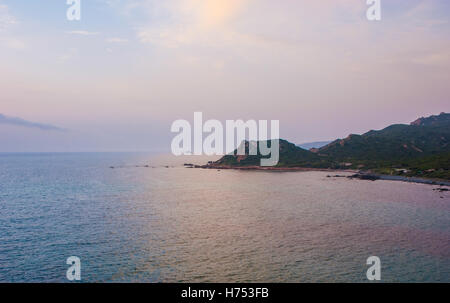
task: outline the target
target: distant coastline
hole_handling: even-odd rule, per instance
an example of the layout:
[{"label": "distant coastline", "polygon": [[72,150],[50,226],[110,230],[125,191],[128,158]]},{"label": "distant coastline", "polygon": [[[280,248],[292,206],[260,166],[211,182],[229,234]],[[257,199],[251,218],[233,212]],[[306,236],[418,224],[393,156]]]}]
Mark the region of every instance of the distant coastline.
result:
[{"label": "distant coastline", "polygon": [[437,179],[391,175],[379,174],[367,171],[348,169],[317,168],[301,167],[284,167],[270,166],[266,167],[260,166],[243,166],[221,165],[212,163],[204,165],[197,165],[185,164],[186,167],[191,168],[213,169],[220,170],[232,169],[233,170],[247,170],[281,172],[315,171],[342,173],[352,173],[352,175],[342,175],[326,176],[329,177],[345,177],[351,179],[374,180],[398,181],[423,184],[445,186],[450,186],[450,182],[442,179]]},{"label": "distant coastline", "polygon": [[[270,142],[257,141],[242,141],[240,147],[215,162],[208,162],[204,168],[280,171],[303,171],[307,170],[328,171],[347,171],[355,173],[353,178],[373,180],[387,180],[411,182],[429,184],[441,184],[450,185],[450,113],[443,112],[438,115],[420,118],[408,124],[394,124],[377,131],[372,130],[360,135],[352,134],[343,139],[338,139],[328,144],[318,148],[304,149],[284,139],[278,139],[279,148],[277,156],[278,161],[271,167],[267,167],[261,164],[263,159],[267,159],[260,150],[264,146],[271,145]],[[252,154],[250,147],[258,150]]]}]

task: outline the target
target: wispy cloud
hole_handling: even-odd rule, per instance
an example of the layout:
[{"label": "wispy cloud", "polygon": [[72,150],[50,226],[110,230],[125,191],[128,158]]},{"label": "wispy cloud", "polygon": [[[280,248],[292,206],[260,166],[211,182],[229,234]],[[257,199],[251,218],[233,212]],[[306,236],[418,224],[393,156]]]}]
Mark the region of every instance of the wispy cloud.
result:
[{"label": "wispy cloud", "polygon": [[101,34],[98,32],[94,32],[78,30],[76,31],[70,31],[66,32],[67,34],[78,35],[89,36]]},{"label": "wispy cloud", "polygon": [[78,49],[74,48],[69,48],[66,53],[63,54],[58,57],[59,60],[64,62],[69,60],[74,57],[78,54]]},{"label": "wispy cloud", "polygon": [[8,6],[1,4],[0,5],[0,31],[2,31],[13,25],[18,23],[16,19],[9,13]]},{"label": "wispy cloud", "polygon": [[106,42],[111,43],[127,43],[128,41],[128,39],[126,39],[114,37],[115,38],[110,38],[106,39]]},{"label": "wispy cloud", "polygon": [[0,114],[0,124],[6,124],[19,126],[31,128],[35,128],[43,130],[54,131],[65,131],[67,130],[56,126],[55,126],[48,124],[33,122],[29,121],[19,118],[15,117],[11,117]]},{"label": "wispy cloud", "polygon": [[[241,12],[247,7],[249,0],[212,0],[208,1],[190,0],[178,0],[170,2],[159,2],[151,0],[140,1],[142,7],[141,10],[148,13],[150,18],[160,20],[137,28],[137,37],[140,42],[152,44],[170,48],[176,48],[186,45],[191,45],[197,43],[217,44],[217,38],[224,35],[229,36],[229,26],[231,21]],[[169,16],[163,19],[162,16]]]},{"label": "wispy cloud", "polygon": [[444,51],[428,53],[420,56],[414,57],[410,60],[414,63],[423,65],[436,66],[448,66],[450,63],[450,50],[444,50]]},{"label": "wispy cloud", "polygon": [[23,41],[13,37],[0,37],[0,43],[7,47],[11,49],[18,50],[23,50],[26,48],[26,44]]},{"label": "wispy cloud", "polygon": [[12,35],[10,31],[13,26],[20,24],[14,16],[10,14],[8,5],[0,4],[0,45],[11,49],[18,50],[22,50],[26,48],[25,43],[17,37]]}]

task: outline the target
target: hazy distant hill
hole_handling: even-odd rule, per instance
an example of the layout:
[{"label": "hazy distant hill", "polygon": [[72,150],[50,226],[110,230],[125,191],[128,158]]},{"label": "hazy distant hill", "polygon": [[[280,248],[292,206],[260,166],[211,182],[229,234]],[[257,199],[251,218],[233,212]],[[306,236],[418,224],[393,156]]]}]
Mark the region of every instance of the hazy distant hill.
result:
[{"label": "hazy distant hill", "polygon": [[332,142],[333,141],[319,141],[317,142],[310,142],[306,143],[298,144],[298,146],[304,149],[309,150],[312,148],[320,148]]},{"label": "hazy distant hill", "polygon": [[[286,167],[349,168],[355,168],[391,174],[400,174],[450,179],[450,114],[446,113],[424,118],[420,118],[408,125],[400,124],[392,125],[378,131],[373,130],[361,135],[350,135],[344,139],[339,139],[317,149],[310,151],[301,148],[285,140],[280,140],[280,160],[277,166]],[[216,165],[244,166],[256,166],[260,164],[261,154],[253,156],[243,155],[245,156],[228,155],[215,162]]]}]

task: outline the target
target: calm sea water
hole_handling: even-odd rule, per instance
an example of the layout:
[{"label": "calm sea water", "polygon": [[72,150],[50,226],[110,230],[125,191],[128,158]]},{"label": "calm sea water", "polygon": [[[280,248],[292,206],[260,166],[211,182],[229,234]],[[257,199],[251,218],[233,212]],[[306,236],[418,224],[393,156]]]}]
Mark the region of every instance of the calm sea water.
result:
[{"label": "calm sea water", "polygon": [[380,256],[382,282],[450,281],[450,193],[433,191],[433,186],[400,182],[351,180],[344,178],[327,178],[325,172],[271,172],[189,169],[181,165],[194,160],[144,154],[79,153],[75,154],[0,154],[0,282],[66,282],[67,257],[76,256],[81,258],[82,282],[305,282],[365,282],[368,256]]}]

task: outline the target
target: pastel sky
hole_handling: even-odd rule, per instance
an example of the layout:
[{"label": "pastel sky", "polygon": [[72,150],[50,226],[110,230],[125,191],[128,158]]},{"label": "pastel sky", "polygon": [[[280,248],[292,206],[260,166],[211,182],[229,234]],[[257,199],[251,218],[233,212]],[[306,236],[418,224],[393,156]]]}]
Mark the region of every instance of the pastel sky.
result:
[{"label": "pastel sky", "polygon": [[170,134],[170,124],[178,118],[192,121],[194,111],[202,111],[205,119],[280,119],[280,136],[295,143],[329,140],[384,127],[394,123],[409,123],[418,117],[450,111],[450,0],[381,0],[382,21],[371,22],[366,19],[367,0],[282,0],[82,0],[81,21],[68,21],[66,17],[66,0],[31,1],[27,0],[0,0],[0,151],[123,151],[168,150],[174,134]]}]

